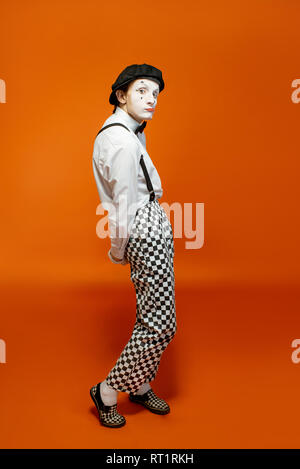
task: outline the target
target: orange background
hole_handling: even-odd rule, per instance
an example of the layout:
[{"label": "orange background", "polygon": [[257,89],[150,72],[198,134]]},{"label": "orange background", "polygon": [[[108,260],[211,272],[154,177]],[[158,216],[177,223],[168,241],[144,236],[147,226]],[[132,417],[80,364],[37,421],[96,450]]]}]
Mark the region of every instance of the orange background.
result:
[{"label": "orange background", "polygon": [[[9,448],[299,448],[299,412],[298,399],[300,365],[291,361],[291,340],[300,337],[299,302],[299,120],[300,106],[292,101],[292,80],[299,78],[299,4],[294,1],[184,1],[136,3],[62,0],[25,1],[1,1],[0,34],[0,78],[6,82],[6,103],[0,104],[1,198],[1,313],[0,336],[7,345],[7,362],[0,364],[0,446]],[[111,85],[123,68],[132,63],[148,63],[162,69],[166,86],[159,98],[156,113],[146,129],[147,149],[161,177],[164,194],[160,202],[204,203],[204,245],[200,250],[185,249],[185,239],[175,239],[175,265],[178,332],[162,358],[153,389],[170,403],[171,414],[159,417],[129,402],[126,393],[119,394],[119,410],[128,420],[124,428],[113,430],[99,426],[88,388],[105,378],[130,336],[135,318],[135,297],[128,266],[113,265],[108,258],[109,240],[96,237],[98,195],[92,171],[92,152],[95,135],[114,108],[108,102]]]}]

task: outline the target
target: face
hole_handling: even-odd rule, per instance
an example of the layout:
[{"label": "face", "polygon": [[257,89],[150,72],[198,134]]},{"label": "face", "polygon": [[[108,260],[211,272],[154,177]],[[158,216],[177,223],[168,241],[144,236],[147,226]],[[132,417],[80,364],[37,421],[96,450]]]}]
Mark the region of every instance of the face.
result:
[{"label": "face", "polygon": [[118,97],[121,102],[120,107],[130,114],[134,119],[141,123],[144,120],[151,120],[157,104],[157,100],[159,92],[159,86],[156,81],[146,78],[139,78],[130,83],[126,94],[120,90]]}]

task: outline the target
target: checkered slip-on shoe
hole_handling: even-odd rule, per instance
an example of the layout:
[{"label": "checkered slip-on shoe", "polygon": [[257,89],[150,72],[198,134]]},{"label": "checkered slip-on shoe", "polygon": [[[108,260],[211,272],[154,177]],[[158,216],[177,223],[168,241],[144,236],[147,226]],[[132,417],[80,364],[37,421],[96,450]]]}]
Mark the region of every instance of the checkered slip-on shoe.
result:
[{"label": "checkered slip-on shoe", "polygon": [[126,419],[121,415],[117,412],[117,404],[112,405],[108,406],[104,404],[101,398],[100,391],[100,383],[90,389],[90,394],[93,401],[98,411],[99,415],[99,419],[101,424],[108,427],[115,428],[121,427],[126,424]]},{"label": "checkered slip-on shoe", "polygon": [[145,407],[150,411],[157,414],[162,414],[160,415],[166,414],[170,412],[170,408],[166,401],[156,396],[152,389],[151,389],[142,395],[140,395],[129,393],[129,400],[133,402],[138,403],[144,406]]}]

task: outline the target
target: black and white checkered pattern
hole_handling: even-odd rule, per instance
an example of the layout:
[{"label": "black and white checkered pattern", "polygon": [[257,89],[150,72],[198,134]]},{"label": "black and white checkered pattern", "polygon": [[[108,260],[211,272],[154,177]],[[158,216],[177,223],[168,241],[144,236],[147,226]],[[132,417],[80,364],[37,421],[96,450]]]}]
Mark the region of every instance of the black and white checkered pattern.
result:
[{"label": "black and white checkered pattern", "polygon": [[126,424],[126,420],[125,417],[118,413],[117,408],[117,403],[110,406],[104,404],[102,400],[101,395],[100,387],[101,383],[99,383],[90,389],[90,394],[93,401],[98,411],[100,423],[105,426],[112,427],[117,428],[115,427],[120,427]]},{"label": "black and white checkered pattern", "polygon": [[156,395],[152,389],[151,389],[142,395],[135,395],[129,394],[129,399],[133,402],[138,403],[142,405],[152,412],[154,413],[161,414],[166,414],[170,412],[170,408],[167,402]]},{"label": "black and white checkered pattern", "polygon": [[162,354],[175,335],[177,328],[175,298],[175,284],[173,264],[174,254],[174,244],[172,227],[164,210],[155,198],[137,211],[125,252],[125,256],[130,263],[131,277],[136,293],[136,320],[131,337],[113,368],[106,378],[107,384],[116,390],[130,393],[135,393],[143,383],[152,381],[156,375]]}]

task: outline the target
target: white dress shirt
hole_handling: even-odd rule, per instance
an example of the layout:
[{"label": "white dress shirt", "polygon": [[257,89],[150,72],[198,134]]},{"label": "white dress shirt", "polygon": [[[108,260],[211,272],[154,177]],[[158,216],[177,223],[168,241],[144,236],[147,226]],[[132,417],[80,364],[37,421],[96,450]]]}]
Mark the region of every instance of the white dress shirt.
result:
[{"label": "white dress shirt", "polygon": [[[115,122],[123,123],[128,128],[130,132],[121,126],[112,126],[106,129],[97,136],[94,143],[93,156],[93,171],[99,195],[103,208],[108,211],[109,230],[114,230],[115,237],[111,234],[111,247],[108,253],[111,262],[126,264],[127,262],[123,259],[126,246],[137,210],[149,202],[150,196],[140,161],[141,154],[143,154],[145,164],[157,199],[161,198],[163,192],[159,175],[146,149],[145,131],[136,135],[135,131],[140,123],[118,106],[115,112],[108,117],[102,127]],[[124,195],[126,197],[127,207],[118,199]],[[114,261],[110,254],[120,259],[120,262]],[[115,211],[109,207],[112,203]]]}]

